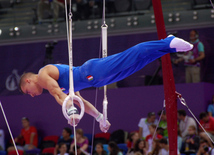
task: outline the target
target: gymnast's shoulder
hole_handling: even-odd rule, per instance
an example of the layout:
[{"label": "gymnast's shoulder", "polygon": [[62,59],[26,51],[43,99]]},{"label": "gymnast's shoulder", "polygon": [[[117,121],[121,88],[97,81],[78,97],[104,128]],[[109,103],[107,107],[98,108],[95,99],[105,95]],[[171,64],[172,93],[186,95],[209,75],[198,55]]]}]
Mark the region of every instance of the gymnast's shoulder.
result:
[{"label": "gymnast's shoulder", "polygon": [[49,64],[51,65],[47,65],[40,69],[38,73],[39,80],[42,80],[40,81],[47,80],[45,79],[51,78],[55,80],[58,80],[59,76],[59,71],[56,66]]}]

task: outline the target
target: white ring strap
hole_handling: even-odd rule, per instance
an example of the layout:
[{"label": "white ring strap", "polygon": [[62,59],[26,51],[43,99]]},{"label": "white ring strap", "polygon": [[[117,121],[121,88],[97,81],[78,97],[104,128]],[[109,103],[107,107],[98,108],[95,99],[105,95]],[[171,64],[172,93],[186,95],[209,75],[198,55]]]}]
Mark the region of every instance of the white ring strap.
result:
[{"label": "white ring strap", "polygon": [[8,129],[13,143],[15,150],[17,154],[18,155],[19,155],[15,142],[13,136],[8,122],[4,111],[3,107],[1,103],[1,102],[0,100],[0,105],[4,118]]},{"label": "white ring strap", "polygon": [[[102,29],[102,52],[103,58],[107,57],[107,26],[106,24],[101,27]],[[107,107],[108,103],[107,96],[107,87],[105,84],[104,88],[104,92],[103,107],[103,117],[104,123],[103,121],[104,126],[106,126],[107,114]]]}]

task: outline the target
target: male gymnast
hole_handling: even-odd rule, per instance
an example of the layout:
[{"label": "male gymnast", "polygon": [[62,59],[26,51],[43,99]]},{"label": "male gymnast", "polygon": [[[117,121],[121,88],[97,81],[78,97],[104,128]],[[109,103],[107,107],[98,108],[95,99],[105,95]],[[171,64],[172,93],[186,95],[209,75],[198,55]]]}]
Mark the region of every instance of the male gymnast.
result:
[{"label": "male gymnast", "polygon": [[[115,54],[104,58],[91,59],[87,61],[81,66],[73,67],[73,71],[74,87],[75,94],[81,98],[84,104],[85,108],[85,112],[95,118],[100,124],[100,130],[106,133],[110,126],[110,124],[107,120],[106,126],[102,125],[104,121],[101,113],[90,103],[80,96],[79,91],[85,88],[92,87],[99,87],[113,83],[123,79],[127,77],[137,71],[141,69],[146,65],[160,57],[168,53],[190,51],[193,47],[193,45],[181,39],[171,35],[166,38],[161,40],[155,41],[151,41],[138,44],[120,53]],[[24,94],[28,94],[34,97],[42,94],[43,89],[47,89],[60,105],[62,105],[65,98],[66,98],[69,91],[69,66],[60,64],[51,64],[45,66],[39,70],[38,74],[30,73],[24,73],[21,77],[19,85],[21,90]],[[80,106],[79,103],[74,101],[74,103]]]}]

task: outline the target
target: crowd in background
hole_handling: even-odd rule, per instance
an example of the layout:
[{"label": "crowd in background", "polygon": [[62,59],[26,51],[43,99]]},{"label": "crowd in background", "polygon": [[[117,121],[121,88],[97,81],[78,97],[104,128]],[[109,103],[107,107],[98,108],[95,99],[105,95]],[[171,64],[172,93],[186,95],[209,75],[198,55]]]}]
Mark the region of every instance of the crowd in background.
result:
[{"label": "crowd in background", "polygon": [[[163,110],[157,113],[159,117],[159,122],[156,118],[156,112],[149,112],[146,118],[140,118],[138,126],[139,130],[128,133],[122,130],[118,130],[111,133],[102,134],[106,136],[95,136],[93,142],[94,145],[92,147],[92,137],[86,136],[82,129],[76,129],[76,139],[77,147],[76,147],[78,154],[90,154],[92,149],[93,154],[98,155],[104,155],[108,154],[113,155],[120,155],[124,154],[133,155],[168,155],[169,153],[168,135],[167,126],[167,119],[166,112]],[[177,145],[178,151],[177,149],[178,154],[184,154],[188,155],[192,154],[203,155],[214,154],[213,145],[212,141],[214,140],[214,97],[213,95],[212,104],[208,105],[207,112],[201,112],[199,116],[199,120],[205,131],[200,127],[192,117],[187,115],[186,111],[181,109],[177,111],[178,119]],[[30,126],[30,122],[28,118],[24,117],[22,119],[22,129],[19,136],[14,139],[16,143],[17,149],[23,151],[33,150],[38,148],[41,149],[41,153],[46,147],[53,147],[52,154],[56,155],[59,154],[75,154],[75,148],[74,141],[71,128],[66,127],[62,129],[62,133],[60,136],[56,136],[57,138],[54,143],[47,142],[38,135],[36,127]],[[4,150],[8,152],[13,152],[15,148],[14,147],[11,140],[6,144],[4,138],[4,131],[0,129],[0,150]]]},{"label": "crowd in background", "polygon": [[[199,116],[200,122],[206,131],[205,133],[201,127],[197,125],[195,121],[192,117],[187,115],[185,110],[178,110],[178,131],[177,136],[178,154],[184,154],[191,155],[189,154],[205,155],[212,154],[214,155],[212,139],[214,140],[214,95],[212,102],[208,107],[207,112],[202,112]],[[167,126],[167,119],[165,110],[158,112],[160,123],[156,118],[156,112],[149,112],[146,118],[141,118],[138,125],[139,129],[138,131],[130,132],[128,138],[122,142],[126,144],[127,148],[126,153],[129,155],[165,155],[169,154],[169,150]],[[194,49],[183,54],[178,55],[178,59],[174,59],[173,63],[178,64],[184,60],[186,77],[186,83],[195,83],[200,82],[200,63],[205,57],[205,50],[203,44],[199,39],[199,33],[195,30],[190,30],[190,42],[194,45]],[[39,140],[39,136],[35,127],[31,126],[28,118],[24,117],[22,120],[23,129],[21,131],[19,136],[15,138],[18,150],[22,150],[25,151],[37,148],[44,149]],[[89,19],[91,16],[99,18],[102,13],[102,1],[98,0],[74,0],[72,3],[73,20],[78,20]],[[62,10],[64,17],[64,0],[39,0],[37,8],[38,23],[42,23],[43,19],[48,18],[52,18],[56,21],[60,16],[60,10]],[[60,137],[56,143],[51,146],[54,147],[54,155],[59,154],[74,154],[75,150],[74,143],[70,128],[64,128]],[[122,143],[113,139],[104,141],[99,139],[92,148],[95,155],[103,155],[107,154],[114,155],[121,155],[125,151],[118,147],[118,143]],[[76,147],[78,154],[88,154],[91,143],[87,137],[85,137],[82,129],[77,129],[76,133],[77,147]],[[15,151],[11,140],[9,144],[5,145],[4,140],[4,131],[0,129],[0,150],[5,150],[8,152]],[[107,9],[107,13],[115,12],[113,0],[108,0],[106,5]],[[108,150],[102,146],[108,142]],[[120,133],[118,131],[116,138],[121,137]],[[68,7],[69,10],[70,1],[67,1]]]},{"label": "crowd in background", "polygon": [[[126,143],[127,150],[126,153],[130,155],[135,155],[139,154],[148,155],[165,155],[169,154],[169,150],[167,126],[167,119],[165,110],[157,113],[160,119],[160,123],[156,118],[156,112],[149,112],[146,118],[141,118],[138,125],[139,130],[134,132],[130,132],[127,140],[121,141],[114,141],[114,139],[103,141],[98,140],[92,148],[95,155],[99,155],[104,154],[119,155],[125,152],[120,150],[118,143]],[[214,140],[214,95],[211,103],[208,107],[207,112],[202,112],[199,116],[200,122],[206,131],[205,133],[201,127],[197,125],[195,121],[192,117],[187,115],[185,110],[178,110],[178,132],[177,134],[178,154],[188,154],[186,155],[195,154],[199,155],[212,154],[214,155],[212,139]],[[190,30],[190,38],[191,42],[194,46],[193,50],[184,54],[174,61],[175,64],[184,61],[186,68],[186,83],[193,83],[200,82],[200,61],[205,57],[203,44],[199,41],[199,33],[195,30]],[[23,128],[19,136],[15,138],[15,141],[19,150],[25,151],[37,148],[44,149],[39,142],[39,136],[35,127],[31,126],[28,118],[24,117],[22,120],[22,124]],[[71,138],[71,129],[65,127],[57,143],[54,144],[54,154],[74,154],[75,150],[73,138]],[[91,143],[84,134],[82,129],[77,129],[76,133],[77,145],[77,150],[78,154],[88,154]],[[7,150],[8,152],[15,151],[10,140],[10,145],[4,145],[4,134],[3,130],[0,130],[0,150]],[[60,6],[62,2],[55,0],[52,1],[48,0],[40,0],[39,5],[43,9],[50,3]],[[85,4],[83,0],[76,0],[75,3],[81,3],[81,5]],[[108,149],[102,147],[104,142],[105,145],[108,141]],[[116,135],[117,139],[122,136],[119,131]],[[58,16],[56,12],[56,17]]]},{"label": "crowd in background", "polygon": [[[207,112],[202,112],[199,116],[200,122],[206,131],[205,133],[202,129],[191,116],[188,116],[185,110],[178,110],[178,131],[177,136],[178,154],[188,154],[207,155],[211,154],[214,155],[212,139],[214,140],[214,95],[211,103],[208,107]],[[156,118],[156,112],[149,112],[146,118],[141,118],[138,125],[139,130],[137,131],[130,132],[128,138],[124,142],[127,147],[126,153],[130,155],[165,155],[169,154],[168,134],[167,127],[167,119],[165,110],[157,113],[160,119],[160,123]],[[193,50],[181,56],[172,63],[177,64],[184,61],[186,70],[186,83],[192,83],[200,82],[200,61],[205,58],[203,43],[199,41],[199,33],[195,30],[190,31],[190,39],[194,46]],[[22,151],[32,150],[37,148],[44,149],[43,143],[39,138],[36,127],[30,126],[29,118],[23,117],[22,122],[23,129],[21,131],[19,136],[15,138],[15,140],[18,150],[24,150]],[[72,6],[73,20],[81,20],[88,19],[91,17],[101,17],[102,13],[102,1],[98,0],[72,0]],[[60,16],[64,18],[64,0],[39,0],[37,8],[37,12],[38,22],[41,23],[45,18],[52,18],[56,21]],[[59,154],[63,155],[72,154],[75,152],[74,141],[72,135],[72,130],[69,128],[64,128],[61,135],[56,143],[52,145],[54,149],[53,155]],[[114,140],[109,140],[103,141],[103,139],[98,139],[92,148],[95,155],[104,155],[108,154],[113,155],[121,155],[125,151],[118,147],[119,141]],[[78,154],[86,154],[90,153],[90,149],[91,142],[84,134],[82,129],[77,129],[76,131],[77,147],[76,147]],[[4,150],[8,152],[15,151],[11,140],[5,145],[4,135],[4,131],[0,129],[0,150]],[[107,3],[107,13],[112,13],[116,11],[113,4],[113,0],[109,0]],[[107,149],[103,146],[108,143]],[[119,134],[115,137],[121,137]],[[69,1],[67,1],[69,9]]]},{"label": "crowd in background", "polygon": [[[83,20],[91,18],[101,18],[102,16],[102,0],[73,0],[72,3],[71,7],[71,11],[73,16],[72,18],[74,21],[79,20]],[[57,21],[59,17],[64,18],[65,18],[65,11],[64,13],[65,8],[65,4],[64,0],[40,0],[36,9],[37,9],[37,15],[39,24],[40,22],[41,24],[44,19],[54,19],[54,21]],[[114,0],[107,0],[106,3],[106,13],[114,13],[115,11],[114,4]],[[70,0],[67,0],[67,11],[69,14],[70,10]]]}]

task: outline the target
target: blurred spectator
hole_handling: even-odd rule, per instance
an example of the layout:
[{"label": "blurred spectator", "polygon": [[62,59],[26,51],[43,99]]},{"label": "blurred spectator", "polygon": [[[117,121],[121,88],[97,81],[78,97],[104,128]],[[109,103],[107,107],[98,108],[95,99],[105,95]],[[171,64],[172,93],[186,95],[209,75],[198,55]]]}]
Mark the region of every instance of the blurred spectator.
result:
[{"label": "blurred spectator", "polygon": [[[15,138],[15,142],[18,142],[19,137],[20,138],[24,138],[24,141],[25,145],[23,146],[17,146],[17,149],[20,150],[31,150],[37,147],[38,143],[38,138],[37,129],[35,127],[31,126],[30,125],[29,119],[27,117],[23,117],[22,119],[22,123],[23,129],[22,127],[21,134],[17,137]],[[10,146],[7,150],[8,152],[12,150],[14,150],[16,149],[12,146]]]},{"label": "blurred spectator", "polygon": [[3,150],[5,150],[5,143],[4,134],[4,130],[0,129],[0,151]]},{"label": "blurred spectator", "polygon": [[101,7],[102,9],[102,5],[101,1],[97,0],[89,0],[89,4],[90,14],[91,18],[101,18],[102,16],[102,12]]},{"label": "blurred spectator", "polygon": [[136,143],[134,147],[134,153],[139,152],[143,155],[146,155],[147,151],[146,147],[146,143],[145,140],[139,139],[136,141]]},{"label": "blurred spectator", "polygon": [[189,126],[195,126],[197,129],[197,125],[194,119],[193,118],[186,115],[186,111],[184,110],[178,110],[178,118],[180,121],[179,127],[181,132],[182,138],[183,138],[188,135],[188,130]]},{"label": "blurred spectator", "polygon": [[[87,138],[88,137],[85,137],[82,129],[77,129],[76,132],[76,142],[79,147],[80,145],[80,149],[83,153],[83,151],[87,151],[89,142]],[[74,145],[74,141],[72,141],[70,148],[70,152],[73,152],[73,148],[75,144]]]},{"label": "blurred spectator", "polygon": [[157,139],[161,139],[162,137],[163,136],[159,134],[155,131],[156,129],[156,125],[153,124],[149,126],[149,129],[150,133],[146,138],[146,147],[148,151],[146,152],[151,152],[152,150],[152,144],[153,140]]},{"label": "blurred spectator", "polygon": [[120,150],[116,143],[113,141],[111,143],[110,141],[108,145],[109,155],[123,155],[123,154]]},{"label": "blurred spectator", "polygon": [[160,147],[159,140],[157,139],[153,141],[152,144],[152,152],[149,152],[148,155],[159,155],[160,150],[161,148]]},{"label": "blurred spectator", "polygon": [[[90,18],[101,18],[103,13],[102,10],[103,12],[103,1],[99,0],[89,0],[88,4],[89,2],[90,14]],[[114,0],[106,0],[105,3],[105,13],[107,14],[114,13],[116,12],[115,7]]]},{"label": "blurred spectator", "polygon": [[66,150],[67,148],[66,152],[69,153],[71,142],[72,144],[72,138],[70,137],[72,132],[70,128],[66,127],[65,127],[62,132],[62,138],[59,138],[59,139],[55,148],[55,150],[54,154],[56,155],[59,148],[59,144],[61,144],[61,143],[66,145]]},{"label": "blurred spectator", "polygon": [[75,0],[72,5],[73,13],[74,17],[72,18],[75,20],[81,20],[88,19],[90,15],[90,11],[89,4],[87,0]]},{"label": "blurred spectator", "polygon": [[[159,154],[164,155],[169,155],[169,147],[167,139],[163,138],[159,141],[160,146],[161,150],[160,148]],[[177,151],[177,155],[180,155],[180,153],[178,149]]]},{"label": "blurred spectator", "polygon": [[202,139],[200,142],[200,145],[198,151],[196,155],[214,155],[214,149],[211,148],[206,140]]},{"label": "blurred spectator", "polygon": [[187,52],[178,59],[174,61],[175,65],[184,60],[186,68],[185,70],[186,74],[186,83],[196,83],[200,82],[200,61],[204,59],[205,58],[204,47],[203,43],[199,40],[199,35],[197,31],[195,30],[191,30],[190,35],[190,44],[191,42],[194,46],[192,50]]},{"label": "blurred spectator", "polygon": [[58,146],[59,150],[59,154],[57,155],[68,155],[70,154],[66,152],[67,150],[67,145],[64,143],[60,143]]},{"label": "blurred spectator", "polygon": [[129,152],[133,151],[134,147],[134,146],[136,142],[139,138],[139,136],[138,132],[134,132],[130,133],[127,143],[128,151]]},{"label": "blurred spectator", "polygon": [[41,0],[38,2],[38,6],[37,13],[39,23],[41,23],[43,18],[49,18],[53,17],[55,22],[56,21],[57,21],[59,14],[59,9],[61,6],[64,10],[64,1],[60,0]]},{"label": "blurred spectator", "polygon": [[103,144],[101,143],[97,143],[95,147],[95,151],[94,155],[107,155],[107,153],[103,148]]},{"label": "blurred spectator", "polygon": [[[162,111],[158,112],[159,117],[162,117],[160,118],[161,120],[159,124],[159,126],[162,130],[163,128],[163,135],[166,139],[168,136],[167,124],[167,120],[166,113],[164,110],[163,112]],[[162,116],[161,114],[162,112]]]},{"label": "blurred spectator", "polygon": [[[211,138],[213,141],[214,139],[214,119],[213,117],[208,115],[208,113],[204,112],[202,112],[199,117],[200,119],[200,123],[206,131]],[[207,135],[202,129],[200,126],[199,131],[199,136],[207,141],[212,148],[213,146],[213,145],[211,141]]]},{"label": "blurred spectator", "polygon": [[195,126],[189,126],[188,130],[188,134],[185,138],[181,151],[181,153],[183,153],[187,155],[189,155],[197,152],[200,144],[200,137],[196,134],[196,130]]},{"label": "blurred spectator", "polygon": [[210,104],[209,105],[207,109],[207,111],[210,117],[211,115],[213,118],[214,114],[214,94],[212,98],[212,103]]},{"label": "blurred spectator", "polygon": [[72,147],[72,153],[71,151],[70,155],[86,155],[85,152],[84,154],[80,147],[79,145],[76,146],[77,150],[77,154],[75,152],[75,146]]},{"label": "blurred spectator", "polygon": [[157,122],[155,112],[149,112],[147,116],[147,118],[141,118],[141,120],[140,120],[138,125],[139,127],[139,138],[143,138],[145,139],[147,135],[148,135],[150,134],[149,127],[152,123],[153,124],[157,125],[158,121]]}]

